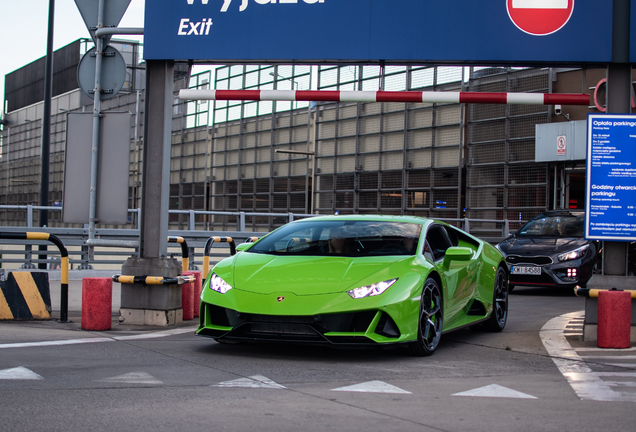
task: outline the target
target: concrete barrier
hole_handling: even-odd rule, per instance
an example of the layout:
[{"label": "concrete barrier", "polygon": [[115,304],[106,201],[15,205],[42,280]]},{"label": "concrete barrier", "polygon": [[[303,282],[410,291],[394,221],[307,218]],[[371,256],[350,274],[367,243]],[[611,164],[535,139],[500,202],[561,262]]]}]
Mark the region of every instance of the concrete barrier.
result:
[{"label": "concrete barrier", "polygon": [[186,271],[182,273],[184,276],[191,275],[195,276],[195,280],[193,283],[193,317],[195,318],[199,317],[199,311],[200,299],[202,287],[202,271]]},{"label": "concrete barrier", "polygon": [[[183,321],[194,319],[194,281],[187,283],[185,283],[181,286],[182,290],[182,301]],[[186,273],[193,273],[191,272],[183,272],[185,277]]]},{"label": "concrete barrier", "polygon": [[631,296],[629,292],[623,291],[601,291],[598,297],[598,317],[597,340],[597,346],[601,348],[612,348],[619,349],[630,348],[631,308]]},{"label": "concrete barrier", "polygon": [[[583,340],[588,341],[597,341],[598,334],[599,314],[599,294],[608,290],[577,288],[575,292],[577,296],[585,297],[585,308],[584,329]],[[631,298],[631,316],[630,337],[630,341],[636,342],[636,290],[627,290],[621,292],[629,293]]]},{"label": "concrete barrier", "polygon": [[48,275],[46,272],[10,272],[5,280],[0,282],[0,320],[42,320],[51,318],[51,302]]},{"label": "concrete barrier", "polygon": [[111,278],[84,278],[82,281],[82,298],[81,321],[81,328],[84,330],[101,331],[110,330],[112,326],[112,285],[113,283]]}]

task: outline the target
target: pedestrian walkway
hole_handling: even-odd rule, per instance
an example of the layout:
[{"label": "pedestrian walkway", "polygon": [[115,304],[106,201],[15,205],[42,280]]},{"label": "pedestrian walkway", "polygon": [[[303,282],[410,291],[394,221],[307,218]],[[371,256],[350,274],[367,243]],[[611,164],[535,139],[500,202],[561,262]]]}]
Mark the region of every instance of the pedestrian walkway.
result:
[{"label": "pedestrian walkway", "polygon": [[596,341],[583,341],[583,331],[584,311],[562,315],[547,322],[540,331],[542,341],[546,349],[563,375],[576,393],[583,400],[608,401],[627,401],[636,402],[636,348],[620,349],[606,349],[597,347]]}]

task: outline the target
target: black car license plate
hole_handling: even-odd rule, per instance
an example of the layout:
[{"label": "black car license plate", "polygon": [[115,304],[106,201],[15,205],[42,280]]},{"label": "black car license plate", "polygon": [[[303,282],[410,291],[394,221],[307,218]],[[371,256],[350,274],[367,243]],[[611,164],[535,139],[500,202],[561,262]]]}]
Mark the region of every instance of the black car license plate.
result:
[{"label": "black car license plate", "polygon": [[512,275],[513,274],[524,275],[541,275],[541,267],[533,266],[513,266],[511,270]]}]

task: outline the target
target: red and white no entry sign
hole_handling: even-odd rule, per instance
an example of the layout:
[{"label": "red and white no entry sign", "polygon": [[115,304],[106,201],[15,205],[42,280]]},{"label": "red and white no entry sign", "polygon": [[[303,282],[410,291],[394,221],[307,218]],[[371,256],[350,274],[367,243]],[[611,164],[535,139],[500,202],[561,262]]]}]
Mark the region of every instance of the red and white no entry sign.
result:
[{"label": "red and white no entry sign", "polygon": [[519,29],[529,34],[539,36],[547,35],[555,32],[562,28],[569,20],[572,14],[574,7],[574,0],[507,0],[507,10],[510,18]]}]

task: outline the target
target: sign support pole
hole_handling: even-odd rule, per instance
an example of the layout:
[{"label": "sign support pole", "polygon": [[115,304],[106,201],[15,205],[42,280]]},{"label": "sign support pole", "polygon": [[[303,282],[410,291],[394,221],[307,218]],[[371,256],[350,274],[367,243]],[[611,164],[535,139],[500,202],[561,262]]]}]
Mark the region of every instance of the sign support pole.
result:
[{"label": "sign support pole", "polygon": [[172,117],[174,61],[146,61],[146,89],[145,112],[142,178],[142,194],[140,230],[140,249],[139,256],[143,258],[154,258],[167,257],[167,240],[169,200]]},{"label": "sign support pole", "polygon": [[[90,189],[89,218],[89,245],[88,249],[89,255],[89,260],[93,260],[94,256],[94,246],[90,245],[90,242],[95,240],[96,211],[97,195],[98,164],[99,144],[99,133],[101,110],[101,75],[104,44],[103,38],[95,36],[96,50],[95,82],[94,93],[93,127],[92,136],[91,170]],[[104,18],[105,0],[99,0],[97,29],[104,27]]]},{"label": "sign support pole", "polygon": [[[613,19],[613,62],[608,65],[607,72],[607,113],[631,113],[632,76],[632,66],[629,62],[630,8],[630,0],[614,0]],[[604,245],[603,262],[603,274],[593,276],[588,283],[588,288],[633,288],[635,277],[627,277],[627,243],[606,241]]]},{"label": "sign support pole", "polygon": [[[631,92],[632,80],[632,65],[627,63],[625,64],[609,64],[607,72],[607,113],[630,113]],[[604,247],[603,274],[609,276],[626,276],[627,272],[627,242],[614,242],[606,241]]]},{"label": "sign support pole", "polygon": [[[613,49],[612,56],[614,61],[608,66],[607,75],[607,113],[631,113],[632,66],[629,62],[630,18],[630,0],[614,0],[613,19],[613,39],[612,43]],[[605,258],[603,264],[603,274],[610,275],[625,276],[627,271],[627,242],[605,242]]]},{"label": "sign support pole", "polygon": [[[131,257],[122,265],[122,274],[137,276],[153,276],[171,278],[181,275],[181,265],[176,259],[167,257],[167,246],[170,170],[174,61],[146,61],[146,85],[142,175],[142,196],[140,226],[139,257]],[[182,321],[181,289],[180,285],[162,285],[122,284],[120,317],[128,324],[145,325],[173,325]]]}]

